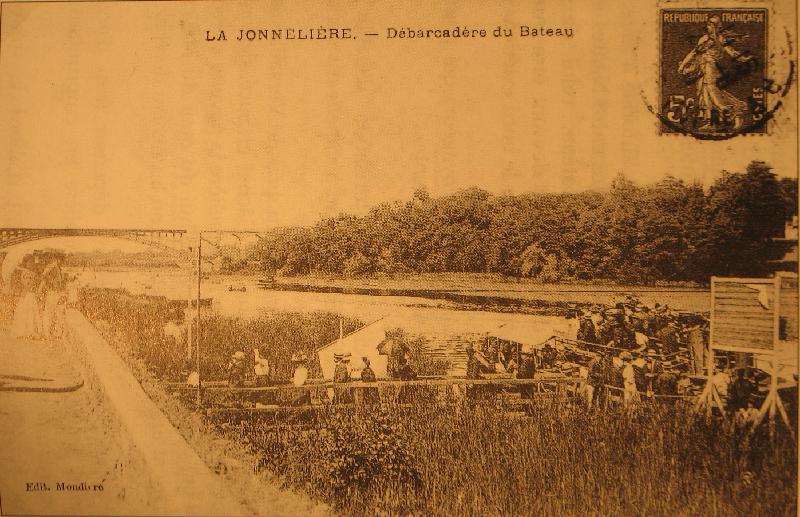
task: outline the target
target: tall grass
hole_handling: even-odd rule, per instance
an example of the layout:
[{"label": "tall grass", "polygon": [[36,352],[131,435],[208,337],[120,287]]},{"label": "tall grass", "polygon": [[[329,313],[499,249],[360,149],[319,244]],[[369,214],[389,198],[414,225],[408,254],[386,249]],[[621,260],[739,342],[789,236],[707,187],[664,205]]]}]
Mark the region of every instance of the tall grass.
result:
[{"label": "tall grass", "polygon": [[[422,404],[365,408],[326,408],[300,425],[231,421],[218,427],[230,440],[246,446],[262,468],[278,475],[286,485],[304,490],[348,515],[628,515],[796,515],[797,449],[790,435],[780,427],[773,442],[762,428],[752,435],[725,422],[698,418],[682,406],[642,406],[637,411],[589,409],[578,404],[540,400],[525,415],[496,403]],[[281,313],[250,321],[204,314],[204,371],[224,379],[224,365],[233,351],[259,345],[280,370],[288,375],[287,359],[294,351],[308,350],[337,337],[338,315]],[[108,321],[108,328],[160,379],[170,381],[186,350],[163,336],[162,326],[174,313],[166,300],[133,298],[124,293],[90,289],[82,294],[83,309],[91,319]],[[345,330],[355,328],[359,322],[346,319]]]},{"label": "tall grass", "polygon": [[581,406],[552,402],[538,404],[532,415],[516,416],[492,405],[419,406],[368,411],[324,413],[310,428],[279,427],[257,423],[242,424],[229,432],[261,454],[263,466],[280,474],[288,485],[306,488],[347,514],[504,515],[795,515],[796,503],[796,449],[789,434],[781,431],[773,443],[761,432],[751,436],[734,426],[697,419],[684,408],[648,407],[635,412],[589,410]]},{"label": "tall grass", "polygon": [[[227,379],[226,367],[234,351],[244,351],[247,362],[253,360],[252,349],[259,348],[262,356],[268,359],[276,377],[287,379],[291,376],[290,355],[299,352],[306,352],[311,361],[310,368],[312,377],[321,374],[314,349],[338,338],[340,319],[344,332],[350,332],[364,325],[358,320],[324,312],[304,313],[283,312],[266,314],[257,319],[241,319],[222,316],[203,308],[201,318],[201,369],[205,380]],[[183,339],[177,340],[165,335],[164,326],[169,321],[183,322],[183,308],[162,297],[132,296],[123,290],[99,289],[83,289],[80,293],[80,308],[92,321],[105,321],[113,331],[122,334],[130,352],[144,360],[152,373],[165,380],[184,381],[187,371],[194,368],[196,357],[194,348],[189,359],[186,342],[188,330],[184,328]]]}]

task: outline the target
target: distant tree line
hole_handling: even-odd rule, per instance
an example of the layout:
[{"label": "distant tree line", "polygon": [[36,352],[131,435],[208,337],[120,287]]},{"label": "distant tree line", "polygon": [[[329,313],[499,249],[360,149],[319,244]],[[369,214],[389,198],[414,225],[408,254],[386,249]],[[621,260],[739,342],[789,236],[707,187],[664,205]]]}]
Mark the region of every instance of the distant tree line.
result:
[{"label": "distant tree line", "polygon": [[711,275],[758,275],[767,273],[770,260],[780,258],[781,250],[772,245],[772,238],[782,236],[785,222],[797,213],[797,179],[778,179],[766,163],[753,161],[743,173],[724,171],[709,189],[668,176],[653,185],[638,185],[619,174],[608,191],[552,194],[495,195],[475,187],[434,199],[422,188],[408,202],[380,203],[363,216],[343,215],[323,219],[311,227],[279,228],[264,237],[257,253],[267,268],[289,275],[321,273],[354,276],[377,273],[486,272],[538,278],[543,281],[608,279],[624,282],[649,283],[657,281],[707,281]]}]

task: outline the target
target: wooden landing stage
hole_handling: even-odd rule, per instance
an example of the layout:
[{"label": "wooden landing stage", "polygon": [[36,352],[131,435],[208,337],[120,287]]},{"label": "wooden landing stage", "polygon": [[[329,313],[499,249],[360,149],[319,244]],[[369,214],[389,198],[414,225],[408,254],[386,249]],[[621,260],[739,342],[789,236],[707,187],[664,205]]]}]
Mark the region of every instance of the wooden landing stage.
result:
[{"label": "wooden landing stage", "polygon": [[[205,410],[207,415],[218,419],[228,416],[270,417],[282,414],[289,416],[301,413],[311,413],[326,409],[338,409],[379,404],[410,406],[417,404],[451,404],[464,400],[493,400],[507,407],[520,407],[530,405],[533,399],[573,398],[584,379],[551,374],[542,377],[534,379],[519,379],[508,377],[499,377],[483,379],[449,378],[422,378],[414,380],[381,380],[374,382],[360,382],[338,383],[314,380],[300,387],[291,385],[230,387],[225,381],[210,381],[203,384],[202,389]],[[172,391],[191,397],[198,388],[176,383],[167,386]],[[343,401],[336,402],[333,393],[348,392]],[[532,388],[526,398],[521,395],[521,388],[527,386]]]},{"label": "wooden landing stage", "polygon": [[[500,412],[517,413],[531,411],[538,405],[549,402],[565,403],[570,401],[584,403],[581,390],[586,383],[585,379],[540,371],[535,379],[519,379],[499,376],[485,379],[447,378],[438,377],[413,380],[382,380],[370,383],[358,381],[347,383],[335,383],[317,379],[298,387],[291,385],[229,387],[226,381],[207,381],[202,387],[204,413],[217,422],[249,420],[271,421],[277,423],[306,425],[324,411],[349,411],[382,405],[398,408],[409,408],[422,404],[446,407],[466,401],[495,404]],[[602,388],[602,395],[595,390],[595,397],[604,407],[622,405],[622,388],[607,385]],[[641,401],[655,403],[692,403],[696,397],[685,395],[648,395],[640,391]],[[193,397],[198,388],[172,382],[167,388],[188,397]],[[334,393],[340,393],[349,392],[344,401],[335,402]],[[524,396],[522,388],[527,386],[532,387]]]}]

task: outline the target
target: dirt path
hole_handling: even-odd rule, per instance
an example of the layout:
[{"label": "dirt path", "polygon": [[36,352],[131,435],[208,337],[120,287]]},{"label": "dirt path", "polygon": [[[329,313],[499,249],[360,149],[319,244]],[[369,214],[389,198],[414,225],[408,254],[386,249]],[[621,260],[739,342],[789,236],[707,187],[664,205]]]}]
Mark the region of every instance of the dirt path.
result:
[{"label": "dirt path", "polygon": [[[0,392],[0,504],[3,515],[31,514],[40,515],[159,514],[161,509],[151,502],[159,500],[155,486],[139,454],[130,444],[120,427],[103,406],[99,396],[86,386],[73,391],[64,393]],[[0,374],[32,377],[75,380],[81,377],[80,371],[72,364],[62,342],[17,340],[0,333]]]}]

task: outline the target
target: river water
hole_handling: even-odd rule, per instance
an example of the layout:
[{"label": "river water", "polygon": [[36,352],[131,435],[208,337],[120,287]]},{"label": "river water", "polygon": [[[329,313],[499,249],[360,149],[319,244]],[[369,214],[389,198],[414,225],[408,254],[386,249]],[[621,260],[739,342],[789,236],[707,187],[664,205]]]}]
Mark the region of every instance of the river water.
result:
[{"label": "river water", "polygon": [[[357,318],[368,324],[378,320],[387,328],[400,327],[413,337],[424,337],[429,355],[449,360],[454,374],[463,369],[465,356],[463,350],[467,343],[475,343],[488,333],[501,333],[525,336],[530,343],[539,343],[554,335],[576,337],[576,321],[562,317],[469,310],[447,300],[434,300],[422,297],[390,296],[265,290],[256,286],[254,278],[235,278],[224,276],[211,276],[200,283],[201,298],[213,298],[212,309],[223,315],[242,318],[254,318],[264,313],[277,311],[308,312],[322,311]],[[187,274],[172,270],[148,271],[79,271],[79,285],[113,288],[125,288],[133,294],[159,295],[174,299],[196,298],[198,283]],[[230,291],[229,286],[236,288],[246,287],[246,292]]]}]

